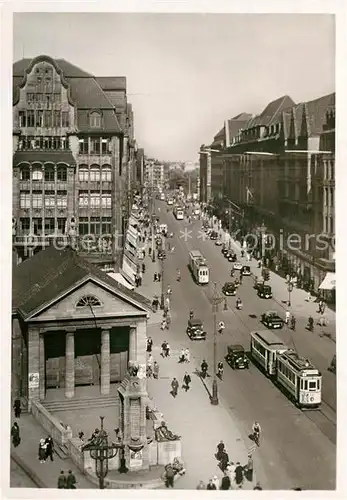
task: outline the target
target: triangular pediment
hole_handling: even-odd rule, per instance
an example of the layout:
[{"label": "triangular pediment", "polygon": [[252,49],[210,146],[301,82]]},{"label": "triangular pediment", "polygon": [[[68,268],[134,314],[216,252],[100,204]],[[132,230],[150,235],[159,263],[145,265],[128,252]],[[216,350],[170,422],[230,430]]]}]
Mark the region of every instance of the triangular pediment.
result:
[{"label": "triangular pediment", "polygon": [[98,318],[120,318],[124,316],[146,316],[148,312],[146,308],[125,296],[105,286],[92,278],[90,278],[84,282],[79,284],[73,289],[45,305],[39,310],[32,315],[27,320],[51,321],[55,320],[88,319],[92,316]]}]

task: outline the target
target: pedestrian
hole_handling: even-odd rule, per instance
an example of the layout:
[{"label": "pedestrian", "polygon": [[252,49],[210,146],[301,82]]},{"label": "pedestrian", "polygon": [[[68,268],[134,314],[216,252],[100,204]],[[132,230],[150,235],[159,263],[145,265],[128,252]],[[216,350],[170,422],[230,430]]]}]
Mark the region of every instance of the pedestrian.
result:
[{"label": "pedestrian", "polygon": [[252,455],[250,452],[248,456],[248,461],[246,466],[245,473],[246,479],[251,482],[252,482],[253,478],[253,462]]},{"label": "pedestrian", "polygon": [[153,378],[158,379],[159,371],[159,364],[155,360],[153,367]]},{"label": "pedestrian", "polygon": [[171,317],[169,313],[167,313],[166,320],[166,327],[168,330],[171,323]]},{"label": "pedestrian", "polygon": [[66,489],[76,489],[76,478],[71,469],[68,471],[68,475],[66,479]]},{"label": "pedestrian", "polygon": [[182,388],[184,388],[186,392],[190,389],[189,385],[191,382],[191,378],[190,376],[186,371],[185,374],[183,378],[183,384]]},{"label": "pedestrian", "polygon": [[170,298],[168,297],[166,297],[165,302],[166,310],[169,311],[170,309]]},{"label": "pedestrian", "polygon": [[189,348],[186,348],[185,351],[185,360],[188,364],[190,361],[190,353]]},{"label": "pedestrian", "polygon": [[323,303],[322,299],[320,299],[318,305],[318,313],[323,314],[324,310],[323,307]]},{"label": "pedestrian", "polygon": [[198,490],[205,490],[206,488],[204,482],[201,480],[200,480],[196,488]]},{"label": "pedestrian", "polygon": [[178,392],[178,389],[179,385],[177,379],[174,377],[171,383],[172,390],[171,392],[173,397],[176,397]]},{"label": "pedestrian", "polygon": [[146,369],[146,378],[151,378],[152,376],[152,368],[151,366],[147,364]]},{"label": "pedestrian", "polygon": [[54,445],[54,444],[53,440],[51,436],[48,436],[45,441],[46,447],[46,459],[50,458],[51,461],[53,461]]},{"label": "pedestrian", "polygon": [[165,468],[165,485],[167,488],[172,487],[173,489],[174,485],[174,476],[175,474],[171,464],[168,464]]},{"label": "pedestrian", "polygon": [[231,487],[231,482],[229,476],[226,474],[225,474],[222,479],[221,483],[220,490],[229,490]]},{"label": "pedestrian", "polygon": [[65,475],[64,471],[60,471],[60,474],[58,478],[57,485],[58,489],[66,489],[67,485],[67,479]]},{"label": "pedestrian", "polygon": [[235,474],[235,481],[238,488],[241,488],[243,483],[244,475],[243,477],[243,472],[244,470],[239,461],[236,463]]},{"label": "pedestrian", "polygon": [[290,320],[290,312],[287,310],[285,314],[285,321],[286,325],[288,325]]},{"label": "pedestrian", "polygon": [[15,418],[20,418],[21,412],[21,403],[20,399],[15,399],[13,407],[14,408],[14,412]]},{"label": "pedestrian", "polygon": [[150,246],[148,250],[149,257],[151,257],[152,249]]},{"label": "pedestrian", "polygon": [[164,318],[161,322],[161,330],[165,330],[167,328],[167,324],[165,319]]},{"label": "pedestrian", "polygon": [[137,286],[142,286],[142,282],[143,276],[142,272],[140,270],[138,277],[138,281],[139,285]]},{"label": "pedestrian", "polygon": [[15,423],[12,425],[11,431],[12,443],[14,447],[20,446],[19,445],[21,441],[20,434],[20,430],[17,422],[13,422]]},{"label": "pedestrian", "polygon": [[213,484],[215,485],[215,489],[218,490],[219,488],[219,480],[217,476],[218,475],[215,475],[212,480]]},{"label": "pedestrian", "polygon": [[225,450],[225,445],[222,439],[217,445],[217,454],[216,452],[215,456],[218,461],[221,460],[222,454]]},{"label": "pedestrian", "polygon": [[158,281],[158,277],[156,271],[153,276],[153,282],[157,282]]},{"label": "pedestrian", "polygon": [[226,451],[223,451],[221,455],[221,457],[219,462],[219,466],[222,472],[224,473],[228,467],[229,459],[228,455]]},{"label": "pedestrian", "polygon": [[207,485],[206,490],[215,490],[217,489],[215,483],[214,485],[213,479],[210,479]]},{"label": "pedestrian", "polygon": [[148,353],[152,353],[153,341],[151,337],[148,337],[147,341],[147,345],[146,349]]},{"label": "pedestrian", "polygon": [[184,347],[181,351],[179,358],[178,363],[183,363],[185,360],[185,350]]},{"label": "pedestrian", "polygon": [[152,354],[149,354],[149,356],[147,360],[147,365],[152,367],[154,360]]},{"label": "pedestrian", "polygon": [[39,445],[38,456],[40,463],[44,463],[46,460],[46,448],[45,439],[41,439]]},{"label": "pedestrian", "polygon": [[161,273],[159,273],[161,272],[157,273],[157,281],[160,282],[161,280]]},{"label": "pedestrian", "polygon": [[163,342],[161,345],[161,353],[162,357],[166,357],[166,351],[167,343],[168,342],[164,341]]},{"label": "pedestrian", "polygon": [[235,487],[235,470],[236,466],[235,466],[234,462],[230,462],[227,468],[227,472],[229,476],[231,484],[231,489],[234,489]]},{"label": "pedestrian", "polygon": [[241,270],[240,272],[239,281],[239,282],[241,286],[243,279],[243,275]]},{"label": "pedestrian", "polygon": [[144,275],[146,268],[146,267],[144,263],[142,263],[142,272]]},{"label": "pedestrian", "polygon": [[165,356],[168,357],[170,356],[170,346],[168,342],[166,343]]}]

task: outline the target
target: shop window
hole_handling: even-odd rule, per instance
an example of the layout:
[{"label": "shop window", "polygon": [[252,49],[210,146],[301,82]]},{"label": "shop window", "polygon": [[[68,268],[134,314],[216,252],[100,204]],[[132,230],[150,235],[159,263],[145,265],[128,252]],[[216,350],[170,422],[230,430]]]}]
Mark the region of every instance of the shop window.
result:
[{"label": "shop window", "polygon": [[99,299],[96,297],[92,295],[86,295],[81,298],[76,305],[76,307],[91,307],[100,306],[102,305]]},{"label": "shop window", "polygon": [[59,181],[66,182],[67,180],[67,167],[59,166],[57,169],[57,180]]}]

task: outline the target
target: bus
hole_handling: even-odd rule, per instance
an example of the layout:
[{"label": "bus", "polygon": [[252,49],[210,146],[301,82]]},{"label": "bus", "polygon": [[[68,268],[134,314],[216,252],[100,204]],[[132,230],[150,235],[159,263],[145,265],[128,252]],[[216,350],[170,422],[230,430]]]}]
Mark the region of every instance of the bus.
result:
[{"label": "bus", "polygon": [[183,220],[184,218],[184,211],[182,207],[176,206],[174,209],[173,213],[177,220]]},{"label": "bus", "polygon": [[209,270],[207,262],[199,250],[191,250],[189,253],[189,267],[193,277],[196,283],[200,285],[207,284],[209,283]]}]

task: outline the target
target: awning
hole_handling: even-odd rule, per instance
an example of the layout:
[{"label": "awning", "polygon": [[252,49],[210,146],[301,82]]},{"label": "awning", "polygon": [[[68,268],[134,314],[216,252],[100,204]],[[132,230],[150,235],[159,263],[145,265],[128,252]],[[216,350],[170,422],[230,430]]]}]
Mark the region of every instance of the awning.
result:
[{"label": "awning", "polygon": [[127,288],[131,290],[134,290],[135,288],[132,284],[123,277],[121,273],[108,272],[107,274],[116,281]]},{"label": "awning", "polygon": [[335,273],[330,273],[328,272],[325,277],[323,281],[319,287],[320,290],[332,290],[336,288],[336,280]]}]

